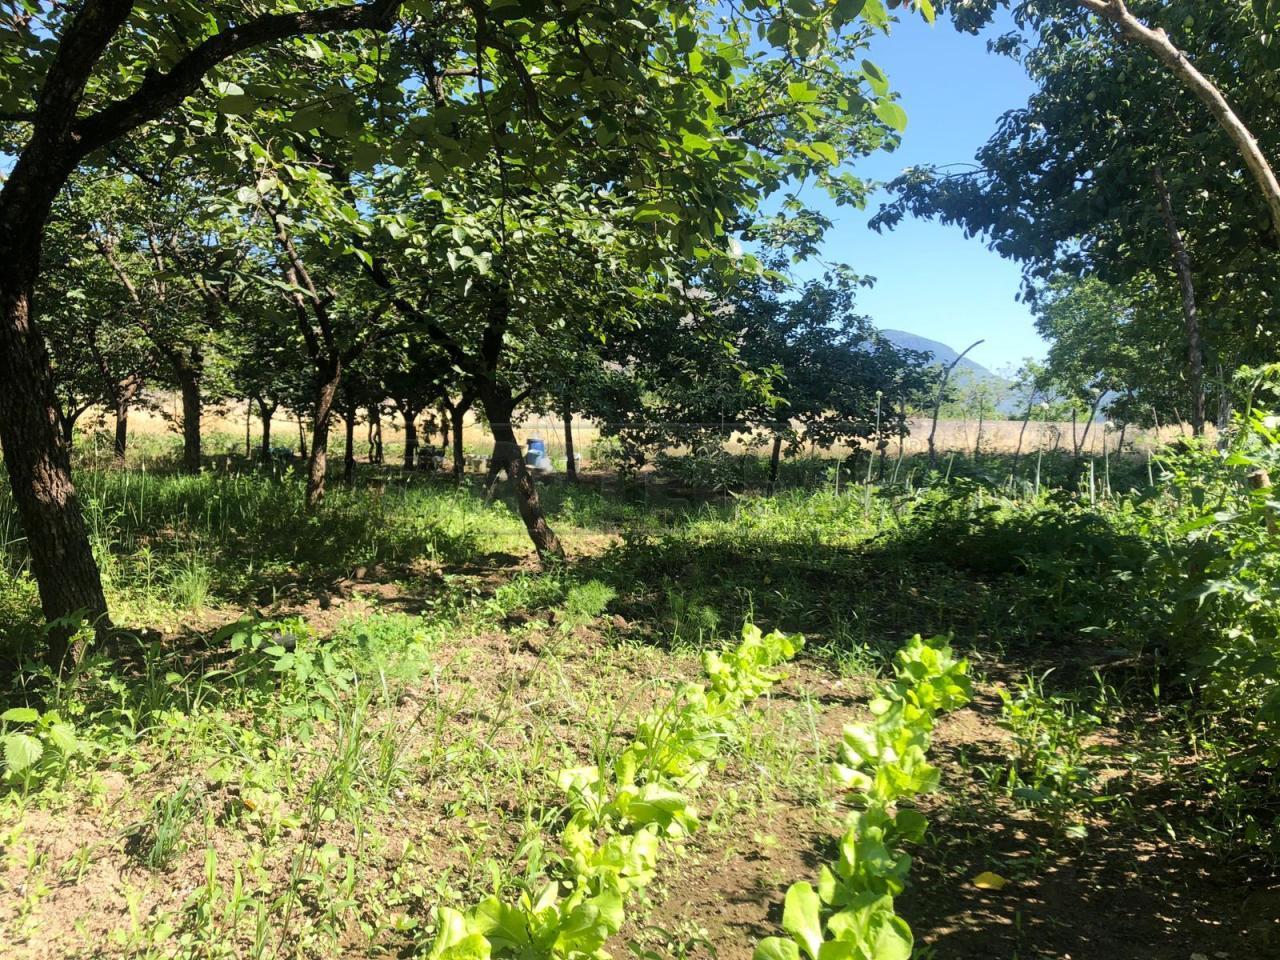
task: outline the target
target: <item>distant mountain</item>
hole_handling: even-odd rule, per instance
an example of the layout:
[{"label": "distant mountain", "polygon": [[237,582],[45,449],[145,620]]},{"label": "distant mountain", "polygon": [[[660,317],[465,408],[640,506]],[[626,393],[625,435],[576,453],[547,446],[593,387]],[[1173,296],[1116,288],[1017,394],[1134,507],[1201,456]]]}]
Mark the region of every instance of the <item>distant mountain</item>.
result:
[{"label": "distant mountain", "polygon": [[[998,397],[997,409],[1006,414],[1014,413],[1019,404],[1009,393],[1012,383],[966,356],[956,367],[953,373],[953,382],[960,383],[987,382]],[[901,330],[883,329],[879,331],[886,339],[897,347],[931,354],[935,362],[945,367],[956,360],[959,352],[947,344]]]},{"label": "distant mountain", "polygon": [[[944,343],[904,331],[889,329],[882,329],[878,332],[897,347],[933,354],[935,361],[944,366],[948,365],[956,359],[958,351]],[[964,370],[979,378],[996,380],[1004,384],[1005,380],[969,357],[965,357],[957,367],[957,371]]]}]

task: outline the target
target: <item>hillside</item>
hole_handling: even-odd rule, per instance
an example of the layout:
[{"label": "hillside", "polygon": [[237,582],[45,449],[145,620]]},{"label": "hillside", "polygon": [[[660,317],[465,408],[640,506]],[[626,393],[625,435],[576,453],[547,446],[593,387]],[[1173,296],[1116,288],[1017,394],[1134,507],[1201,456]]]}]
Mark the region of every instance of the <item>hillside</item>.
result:
[{"label": "hillside", "polygon": [[[936,361],[944,366],[954,361],[959,352],[947,344],[905,331],[890,329],[881,329],[880,333],[893,344],[901,348],[931,353]],[[957,370],[965,370],[977,377],[993,379],[1005,383],[1004,379],[970,358],[966,356],[957,367]]]},{"label": "hillside", "polygon": [[[953,378],[958,386],[971,382],[986,382],[998,398],[997,409],[1005,415],[1016,412],[1019,404],[1010,392],[1012,385],[1010,381],[966,356],[957,366]],[[937,363],[945,366],[956,360],[959,351],[947,344],[905,331],[883,328],[880,333],[897,347],[929,353]]]}]

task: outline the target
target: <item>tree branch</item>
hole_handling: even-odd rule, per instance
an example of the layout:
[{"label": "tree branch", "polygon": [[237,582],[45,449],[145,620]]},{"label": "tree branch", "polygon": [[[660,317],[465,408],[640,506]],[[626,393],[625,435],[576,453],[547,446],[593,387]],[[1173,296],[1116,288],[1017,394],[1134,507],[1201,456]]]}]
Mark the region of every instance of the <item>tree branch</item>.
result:
[{"label": "tree branch", "polygon": [[1145,47],[1205,104],[1236,146],[1261,192],[1269,210],[1274,230],[1280,236],[1280,182],[1254,136],[1235,112],[1221,91],[1191,63],[1186,54],[1173,43],[1163,29],[1150,27],[1133,15],[1123,0],[1076,0],[1079,4],[1119,28],[1123,36]]},{"label": "tree branch", "polygon": [[[198,89],[205,75],[223,61],[255,47],[296,36],[354,31],[361,29],[388,29],[393,21],[402,0],[369,0],[369,2],[329,8],[321,11],[264,15],[216,34],[196,46],[165,73],[149,72],[135,92],[75,122],[71,129],[77,155],[83,157],[176,106]],[[99,4],[88,3],[85,10],[97,6],[124,7],[126,16],[133,3],[105,0]],[[100,55],[100,51],[91,58],[84,75]]]}]

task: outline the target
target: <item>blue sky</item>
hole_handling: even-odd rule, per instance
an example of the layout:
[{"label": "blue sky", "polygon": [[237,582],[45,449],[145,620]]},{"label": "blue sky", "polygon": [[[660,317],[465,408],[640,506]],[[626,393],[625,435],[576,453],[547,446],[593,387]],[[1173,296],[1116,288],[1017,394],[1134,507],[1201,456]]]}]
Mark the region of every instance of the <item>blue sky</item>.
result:
[{"label": "blue sky", "polygon": [[[966,239],[961,229],[908,217],[895,229],[879,235],[865,225],[878,206],[878,198],[864,211],[827,207],[837,220],[825,243],[825,258],[848,263],[858,272],[877,278],[876,286],[859,294],[860,309],[880,327],[907,330],[961,349],[982,337],[987,341],[969,356],[991,369],[1019,364],[1026,356],[1042,357],[1046,346],[1036,333],[1028,310],[1015,300],[1020,281],[1020,267],[988,250],[981,239]],[[931,27],[913,16],[894,26],[892,35],[875,40],[870,57],[887,73],[910,119],[899,150],[865,159],[853,167],[860,176],[885,182],[912,164],[969,162],[994,129],[999,115],[1024,103],[1034,87],[1017,62],[986,52],[986,36],[961,35],[944,19]]]}]

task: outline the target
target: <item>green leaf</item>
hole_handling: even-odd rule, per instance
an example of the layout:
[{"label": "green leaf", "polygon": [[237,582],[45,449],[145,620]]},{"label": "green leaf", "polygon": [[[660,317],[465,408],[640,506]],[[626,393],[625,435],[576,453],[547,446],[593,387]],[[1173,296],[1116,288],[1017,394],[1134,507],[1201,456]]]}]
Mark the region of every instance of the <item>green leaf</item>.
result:
[{"label": "green leaf", "polygon": [[899,917],[887,912],[877,914],[873,921],[872,946],[870,955],[878,960],[910,960],[913,947],[913,935],[907,923]]},{"label": "green leaf", "polygon": [[256,110],[258,103],[256,99],[248,95],[240,94],[221,98],[217,105],[218,112],[228,115],[244,115],[252,113]]},{"label": "green leaf", "polygon": [[39,718],[39,714],[36,709],[28,707],[13,707],[0,714],[0,721],[16,723],[33,723],[37,722]]},{"label": "green leaf", "polygon": [[457,942],[442,950],[439,954],[435,955],[440,960],[488,960],[491,956],[491,944],[482,934],[476,933],[465,936]]},{"label": "green leaf", "polygon": [[907,116],[904,109],[895,101],[881,100],[875,104],[874,111],[879,119],[894,130],[902,132],[907,128]]},{"label": "green leaf", "polygon": [[790,887],[785,897],[782,927],[801,944],[812,960],[816,960],[823,941],[823,936],[820,915],[820,898],[808,882],[797,882]]},{"label": "green leaf", "polygon": [[800,960],[800,954],[798,946],[794,941],[777,937],[770,937],[758,942],[753,954],[753,960]]},{"label": "green leaf", "polygon": [[55,723],[49,729],[48,734],[50,740],[56,748],[64,754],[68,755],[80,751],[81,744],[75,733],[74,729],[69,723]]},{"label": "green leaf", "polygon": [[[850,940],[834,940],[824,942],[820,948],[818,960],[854,960],[866,954],[860,952],[858,943]],[[874,955],[878,959],[878,955]]]},{"label": "green leaf", "polygon": [[864,59],[861,64],[863,73],[876,95],[882,97],[889,93],[889,82],[887,77],[876,64],[868,59]]},{"label": "green leaf", "polygon": [[4,753],[6,765],[11,772],[19,773],[29,768],[39,760],[43,753],[43,747],[37,739],[25,733],[14,733],[4,736]]},{"label": "green leaf", "polygon": [[682,144],[685,150],[695,153],[704,153],[710,151],[714,145],[708,139],[696,133],[686,132],[682,138]]},{"label": "green leaf", "polygon": [[289,122],[290,129],[296,132],[304,133],[320,127],[324,114],[322,110],[315,107],[306,107],[295,112]]},{"label": "green leaf", "polygon": [[839,165],[839,157],[837,152],[831,144],[821,141],[816,141],[809,144],[810,149],[828,163],[833,166]]},{"label": "green leaf", "polygon": [[927,820],[924,815],[913,809],[903,808],[898,811],[894,819],[895,828],[903,839],[909,842],[918,843],[922,842],[927,826]]},{"label": "green leaf", "polygon": [[811,103],[818,101],[818,91],[814,88],[806,81],[797,81],[788,83],[788,95],[793,102],[802,103]]},{"label": "green leaf", "polygon": [[840,27],[851,22],[860,16],[866,4],[866,0],[837,0],[832,18],[833,26]]}]

